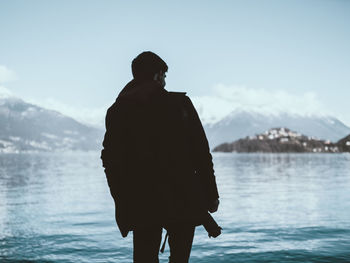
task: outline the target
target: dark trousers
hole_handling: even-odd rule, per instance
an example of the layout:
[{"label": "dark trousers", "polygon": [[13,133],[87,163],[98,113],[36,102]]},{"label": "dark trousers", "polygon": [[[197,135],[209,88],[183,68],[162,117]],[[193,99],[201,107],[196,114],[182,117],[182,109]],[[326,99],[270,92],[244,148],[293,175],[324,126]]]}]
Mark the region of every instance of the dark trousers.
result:
[{"label": "dark trousers", "polygon": [[[158,263],[159,261],[158,256],[160,248],[162,237],[162,227],[156,226],[150,227],[136,227],[133,232],[133,237],[134,251],[133,253],[134,263]],[[185,225],[175,225],[167,227],[169,237],[168,242],[170,248],[170,252],[169,263],[187,263],[189,259],[195,230],[195,226]]]}]

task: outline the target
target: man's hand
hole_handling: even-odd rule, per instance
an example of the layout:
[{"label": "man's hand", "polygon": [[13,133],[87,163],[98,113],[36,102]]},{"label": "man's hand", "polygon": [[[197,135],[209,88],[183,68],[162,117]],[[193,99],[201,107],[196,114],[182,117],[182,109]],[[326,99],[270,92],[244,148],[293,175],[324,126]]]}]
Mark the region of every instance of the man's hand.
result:
[{"label": "man's hand", "polygon": [[214,201],[210,202],[208,210],[210,213],[213,213],[217,211],[218,209],[219,203],[219,199],[215,199]]}]

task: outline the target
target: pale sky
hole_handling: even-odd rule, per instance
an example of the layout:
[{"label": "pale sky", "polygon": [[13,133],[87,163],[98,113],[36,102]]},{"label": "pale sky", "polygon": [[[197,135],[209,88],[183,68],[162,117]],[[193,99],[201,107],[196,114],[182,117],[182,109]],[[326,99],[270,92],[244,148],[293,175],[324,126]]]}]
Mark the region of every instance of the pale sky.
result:
[{"label": "pale sky", "polygon": [[0,0],[0,94],[10,94],[45,107],[55,109],[86,122],[102,124],[105,110],[115,99],[118,93],[132,77],[130,68],[131,60],[144,50],[152,50],[168,63],[167,90],[186,91],[200,111],[215,119],[236,108],[270,111],[289,111],[304,114],[332,114],[350,126],[350,49],[350,0],[314,0],[266,1],[262,0],[222,1],[126,1],[80,0],[34,1]]}]

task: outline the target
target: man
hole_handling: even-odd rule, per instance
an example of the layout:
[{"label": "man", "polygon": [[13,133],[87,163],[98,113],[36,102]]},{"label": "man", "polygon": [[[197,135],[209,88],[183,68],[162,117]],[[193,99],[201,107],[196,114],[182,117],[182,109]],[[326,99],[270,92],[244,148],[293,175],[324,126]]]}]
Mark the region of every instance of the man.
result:
[{"label": "man", "polygon": [[111,194],[115,202],[116,210],[116,221],[123,237],[126,237],[129,231],[133,231],[134,257],[134,262],[158,262],[158,256],[162,235],[162,228],[166,229],[169,236],[170,256],[170,262],[188,262],[192,245],[195,227],[202,224],[210,217],[207,211],[214,212],[218,210],[219,198],[214,173],[212,159],[204,131],[196,111],[190,100],[184,93],[170,92],[165,90],[165,79],[168,66],[160,57],[151,52],[143,52],[132,61],[132,71],[134,79],[128,83],[120,93],[115,102],[107,111],[106,120],[106,129],[101,156]]}]

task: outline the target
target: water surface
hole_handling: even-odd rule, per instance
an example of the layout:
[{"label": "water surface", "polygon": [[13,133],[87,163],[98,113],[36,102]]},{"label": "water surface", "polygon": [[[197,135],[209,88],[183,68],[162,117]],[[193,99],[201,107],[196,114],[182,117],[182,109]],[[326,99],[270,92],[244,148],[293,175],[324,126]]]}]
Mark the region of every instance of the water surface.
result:
[{"label": "water surface", "polygon": [[[197,228],[190,262],[350,262],[350,154],[230,154],[214,153],[214,161],[221,202],[219,211],[213,215],[224,229],[221,237],[210,240],[202,227]],[[0,262],[132,262],[132,234],[125,239],[120,236],[114,221],[114,205],[105,179],[98,152],[81,153],[72,152],[49,154],[0,154]],[[162,262],[167,262],[169,251],[167,246],[165,253],[160,256]]]}]

